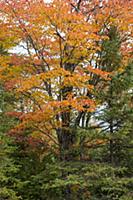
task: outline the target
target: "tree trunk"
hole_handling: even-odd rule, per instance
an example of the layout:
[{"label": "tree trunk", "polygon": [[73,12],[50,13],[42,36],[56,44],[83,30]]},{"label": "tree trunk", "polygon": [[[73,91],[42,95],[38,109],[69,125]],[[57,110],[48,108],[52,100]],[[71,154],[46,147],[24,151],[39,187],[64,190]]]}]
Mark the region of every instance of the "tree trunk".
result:
[{"label": "tree trunk", "polygon": [[[66,162],[74,160],[74,153],[72,152],[73,146],[76,140],[76,132],[72,130],[70,126],[71,120],[71,107],[69,108],[68,106],[68,109],[67,109],[60,114],[60,119],[62,123],[62,127],[57,129],[56,131],[58,139],[60,150],[60,160],[64,162]],[[73,87],[71,86],[63,86],[65,87],[61,89],[60,94],[60,101],[63,100],[67,100],[68,93],[69,94],[71,94],[73,90]],[[63,190],[63,195],[65,200],[73,200],[72,197],[71,187],[68,184],[65,188],[64,192]],[[73,64],[67,64],[63,67],[68,71],[73,72],[74,70],[75,65]],[[62,178],[66,180],[69,174],[64,168],[62,171]]]},{"label": "tree trunk", "polygon": [[76,137],[76,133],[73,131],[71,129],[69,125],[70,123],[70,113],[65,113],[61,114],[63,115],[62,117],[64,125],[62,125],[62,127],[57,130],[57,132],[58,140],[60,148],[60,159],[63,161],[67,161],[72,160],[74,159],[74,155],[72,153],[73,144],[75,143]]}]

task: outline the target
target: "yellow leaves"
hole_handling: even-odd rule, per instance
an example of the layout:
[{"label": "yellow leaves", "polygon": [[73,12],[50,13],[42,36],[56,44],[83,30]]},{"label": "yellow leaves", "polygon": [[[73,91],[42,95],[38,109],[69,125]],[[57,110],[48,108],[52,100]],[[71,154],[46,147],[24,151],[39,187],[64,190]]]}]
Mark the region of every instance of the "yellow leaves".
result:
[{"label": "yellow leaves", "polygon": [[30,93],[30,98],[34,100],[34,104],[36,104],[40,106],[40,107],[48,102],[53,100],[53,98],[48,95],[49,94],[44,93],[43,89],[41,92],[41,89],[39,90],[32,91],[31,95]]},{"label": "yellow leaves", "polygon": [[35,76],[30,76],[32,77],[22,80],[24,79],[20,79],[19,82],[18,89],[17,87],[16,92],[22,92],[27,91],[35,87],[35,88],[40,85],[41,81]]},{"label": "yellow leaves", "polygon": [[18,81],[19,76],[20,72],[19,73],[20,67],[15,66],[11,66],[11,58],[8,56],[0,56],[0,76],[1,82],[2,80],[5,85],[6,89],[11,89],[15,87],[15,85]]},{"label": "yellow leaves", "polygon": [[2,75],[2,74],[7,67],[9,66],[9,57],[5,56],[0,56],[0,75]]},{"label": "yellow leaves", "polygon": [[[82,76],[78,73],[77,72],[73,73],[71,73],[68,71],[62,68],[55,68],[55,69],[42,73],[35,75],[31,75],[33,76],[23,79],[25,78],[21,78],[20,80],[20,84],[18,89],[17,87],[17,92],[20,92],[27,91],[33,88],[33,89],[37,88],[43,88],[44,82],[50,83],[51,84],[52,82],[54,88],[57,87],[60,89],[64,87],[65,85],[65,87],[69,86],[73,86],[77,88],[87,88],[91,89],[93,87],[89,85],[88,82],[90,78],[90,76],[86,74],[85,74]],[[61,78],[61,82],[59,84],[58,78]],[[42,87],[41,86],[42,84]]]},{"label": "yellow leaves", "polygon": [[16,36],[15,36],[11,34],[9,29],[8,24],[5,23],[4,25],[1,19],[0,21],[0,31],[1,29],[0,34],[0,46],[1,44],[4,49],[9,49],[13,47],[14,46],[14,42],[17,41]]},{"label": "yellow leaves", "polygon": [[[71,73],[68,71],[62,68],[55,68],[55,69],[42,73],[36,75],[32,75],[26,78],[21,77],[18,79],[18,83],[16,91],[20,93],[21,92],[23,92],[28,91],[33,89],[33,91],[32,92],[34,96],[37,96],[41,99],[40,97],[42,96],[42,100],[44,98],[45,101],[45,92],[41,92],[44,90],[45,90],[45,82],[52,84],[51,87],[51,88],[59,90],[63,88],[63,87],[72,86],[79,89],[82,88],[88,88],[89,90],[92,89],[92,86],[88,84],[90,77],[89,75],[84,73],[83,76],[79,73],[77,72]],[[37,89],[38,87],[38,92],[37,90],[35,95],[35,89]],[[37,95],[36,95],[37,93],[42,95]],[[14,74],[15,72],[14,70],[14,72],[12,71]],[[40,92],[39,90],[40,87]],[[17,71],[17,68],[16,69]]]},{"label": "yellow leaves", "polygon": [[121,73],[125,71],[125,67],[124,66],[120,66],[122,67],[119,67],[117,71],[119,72],[117,73]]},{"label": "yellow leaves", "polygon": [[52,70],[48,71],[44,73],[42,73],[39,75],[41,79],[47,81],[49,79],[55,78],[63,76],[67,76],[70,75],[70,72],[64,69],[59,67],[60,68],[57,67]]},{"label": "yellow leaves", "polygon": [[68,98],[66,100],[58,101],[53,101],[49,102],[49,105],[54,108],[55,108],[54,111],[58,113],[64,112],[68,112],[73,109],[76,110],[81,111],[85,111],[90,112],[94,111],[95,107],[96,106],[94,101],[90,99],[85,96],[75,97],[72,96],[74,95],[68,95]]},{"label": "yellow leaves", "polygon": [[42,91],[40,90],[42,89],[35,91],[32,92],[31,97],[34,97],[34,99],[39,100],[39,99],[43,99],[44,101],[44,102],[52,99],[51,98],[51,97],[47,95]]},{"label": "yellow leaves", "polygon": [[64,77],[63,87],[66,86],[73,86],[77,88],[82,88],[87,86],[89,84],[87,83],[90,78],[89,75],[84,74],[82,77],[81,75],[77,73],[74,73],[68,76]]}]

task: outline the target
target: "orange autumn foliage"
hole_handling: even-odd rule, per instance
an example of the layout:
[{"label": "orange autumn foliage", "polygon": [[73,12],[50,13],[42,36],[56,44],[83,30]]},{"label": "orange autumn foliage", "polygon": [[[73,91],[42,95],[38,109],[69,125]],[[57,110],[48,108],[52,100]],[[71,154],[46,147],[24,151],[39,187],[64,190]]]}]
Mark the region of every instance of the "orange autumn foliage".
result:
[{"label": "orange autumn foliage", "polygon": [[[72,113],[87,112],[95,111],[96,103],[90,96],[93,95],[94,85],[90,84],[91,74],[95,74],[106,81],[109,81],[109,73],[90,65],[90,61],[95,59],[97,52],[101,50],[101,41],[108,39],[107,34],[101,35],[102,30],[108,28],[112,25],[116,25],[122,36],[127,32],[129,39],[131,34],[131,12],[130,1],[122,1],[118,0],[110,1],[103,1],[101,5],[98,0],[88,1],[82,1],[78,8],[75,0],[54,0],[49,2],[41,0],[11,0],[0,0],[0,16],[2,20],[0,24],[10,35],[10,41],[14,41],[14,47],[16,44],[17,50],[21,46],[25,47],[22,53],[21,51],[22,56],[16,54],[12,55],[7,63],[1,60],[0,77],[4,80],[6,89],[13,90],[17,97],[17,98],[30,99],[24,106],[24,112],[23,119],[21,118],[21,125],[25,128],[30,125],[33,129],[41,131],[50,135],[59,127],[64,126],[63,113],[70,114],[69,119],[66,120],[66,126],[70,126]],[[1,35],[5,40],[7,36],[6,36]],[[30,110],[29,112],[25,110]]]}]

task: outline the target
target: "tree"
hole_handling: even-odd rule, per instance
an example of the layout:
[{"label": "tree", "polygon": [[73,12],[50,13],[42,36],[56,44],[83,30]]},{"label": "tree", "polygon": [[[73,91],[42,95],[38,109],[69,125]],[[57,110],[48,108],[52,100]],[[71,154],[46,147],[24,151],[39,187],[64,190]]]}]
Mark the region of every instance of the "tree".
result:
[{"label": "tree", "polygon": [[[4,24],[6,25],[11,36],[14,35],[17,39],[19,45],[23,46],[26,51],[24,57],[18,56],[12,57],[12,68],[9,64],[3,71],[9,71],[3,77],[7,77],[8,81],[7,87],[13,88],[19,97],[25,99],[26,105],[23,109],[24,113],[20,127],[26,127],[29,120],[28,126],[32,126],[33,130],[43,133],[46,137],[52,139],[53,142],[57,141],[58,142],[61,154],[61,159],[65,160],[69,160],[71,156],[66,154],[72,147],[75,141],[75,130],[70,127],[79,125],[83,114],[94,110],[96,104],[93,98],[89,97],[93,95],[93,89],[94,83],[90,84],[90,73],[96,74],[102,78],[107,79],[108,73],[99,69],[93,69],[89,62],[94,60],[96,56],[96,53],[100,47],[100,41],[104,40],[104,36],[99,33],[105,25],[109,27],[111,23],[120,23],[119,17],[115,17],[116,12],[118,15],[121,7],[123,10],[123,3],[118,4],[118,10],[114,11],[113,15],[109,14],[112,7],[112,3],[108,9],[108,4],[103,5],[105,12],[105,15],[95,0],[92,12],[88,9],[92,6],[87,3],[79,1],[76,6],[76,2],[62,1],[54,1],[47,3],[40,1],[17,1],[7,1],[9,0],[0,2],[3,7],[2,11],[6,14],[6,19]],[[125,18],[122,15],[121,20],[121,24],[118,26],[122,29]],[[124,24],[124,28],[128,31],[129,24]],[[102,23],[102,21],[106,14],[107,24],[105,19]],[[88,11],[89,16],[84,14]],[[127,11],[127,5],[124,10]],[[76,9],[81,10],[79,13]],[[97,5],[99,10],[97,13]],[[129,13],[126,17],[130,17]],[[88,17],[92,17],[91,21]]]},{"label": "tree", "polygon": [[[131,127],[130,126],[132,113],[131,109],[132,89],[132,61],[133,60],[129,59],[129,64],[128,62],[126,67],[123,63],[124,57],[120,51],[121,45],[123,41],[121,40],[123,40],[118,32],[117,28],[113,26],[113,27],[110,28],[108,35],[110,39],[106,41],[103,42],[103,45],[100,63],[101,64],[103,68],[105,68],[113,73],[112,79],[106,87],[105,90],[99,91],[99,98],[103,103],[103,104],[99,110],[100,114],[96,117],[101,121],[99,124],[99,129],[101,126],[101,132],[105,133],[110,139],[109,143],[110,143],[109,147],[110,155],[110,159],[111,163],[115,163],[115,158],[118,159],[117,162],[118,164],[120,161],[120,149],[124,144],[122,146],[122,140],[127,140],[126,139],[126,134],[129,141],[130,139],[130,131]],[[114,159],[114,151],[118,151],[119,156],[116,154]],[[129,136],[128,134],[129,131]],[[126,143],[125,141],[123,142]]]},{"label": "tree", "polygon": [[[123,56],[122,65],[122,71],[127,65],[131,44],[130,40],[131,36],[131,2],[115,1],[104,2],[100,3],[96,0],[90,1],[78,0],[80,1],[71,1],[67,0],[61,1],[56,0],[48,2],[37,0],[19,0],[17,1],[1,0],[0,4],[1,8],[0,12],[1,16],[1,27],[4,27],[4,36],[2,35],[2,39],[6,40],[8,35],[8,43],[12,43],[19,52],[19,48],[23,47],[22,53],[10,54],[9,58],[1,56],[1,69],[0,77],[3,81],[5,89],[13,92],[17,98],[13,112],[7,114],[17,117],[19,124],[10,131],[10,134],[19,136],[24,135],[26,139],[30,138],[33,143],[33,138],[41,140],[38,143],[42,149],[45,145],[50,153],[54,146],[54,155],[52,159],[60,158],[60,163],[52,161],[56,166],[55,168],[48,163],[49,168],[45,162],[45,169],[41,171],[36,170],[34,175],[26,170],[29,188],[36,185],[42,174],[50,174],[45,180],[40,179],[44,189],[48,192],[45,197],[44,191],[39,188],[41,193],[40,198],[51,198],[50,193],[56,191],[59,195],[61,192],[63,198],[67,199],[78,198],[79,193],[86,194],[86,199],[90,198],[90,193],[86,193],[88,189],[93,193],[92,185],[89,185],[90,177],[95,178],[96,169],[93,175],[86,175],[88,168],[82,166],[80,161],[79,168],[77,161],[81,159],[77,156],[78,142],[81,144],[78,137],[78,127],[83,128],[91,128],[90,126],[93,113],[97,107],[102,105],[105,100],[98,96],[98,90],[105,90],[105,97],[109,92],[110,85],[112,85],[113,79],[120,68],[119,62],[122,56],[115,56],[119,49]],[[113,35],[115,31],[113,27],[116,27],[123,41],[120,45],[118,35]],[[38,198],[39,194],[35,192],[32,197],[30,190],[28,196],[23,198]],[[24,150],[29,141],[25,140],[20,148]],[[29,170],[31,166],[37,160],[32,157],[32,161],[28,168]],[[51,185],[47,184],[49,181],[51,177]],[[93,196],[101,199],[101,193],[98,197]],[[67,170],[65,165],[70,166]],[[41,173],[38,177],[36,172]],[[99,138],[94,142],[97,144]],[[80,169],[82,174],[78,175]],[[111,187],[115,184],[113,180]],[[31,158],[27,153],[27,158]],[[21,160],[27,162],[25,158]],[[100,190],[102,184],[99,183]],[[55,175],[52,174],[55,169]],[[104,198],[108,192],[105,192]],[[23,191],[19,192],[24,195]],[[71,165],[73,170],[71,173]],[[21,173],[22,177],[25,174]],[[81,177],[84,173],[84,178]],[[92,147],[94,145],[92,140]],[[86,182],[86,176],[88,181]]]},{"label": "tree", "polygon": [[[15,165],[14,161],[11,156],[15,149],[11,146],[12,143],[8,136],[7,138],[6,132],[13,127],[15,123],[13,119],[9,118],[5,113],[12,107],[13,98],[12,95],[5,91],[3,85],[1,81],[0,86],[0,124],[1,122],[0,129],[0,196],[1,200],[7,199],[14,200],[18,200],[19,198],[15,189],[14,185],[18,183],[17,182],[18,180],[14,177],[17,171],[18,171],[18,167]],[[6,50],[4,49],[2,45],[1,44],[0,52],[0,56],[7,56],[8,54]]]}]

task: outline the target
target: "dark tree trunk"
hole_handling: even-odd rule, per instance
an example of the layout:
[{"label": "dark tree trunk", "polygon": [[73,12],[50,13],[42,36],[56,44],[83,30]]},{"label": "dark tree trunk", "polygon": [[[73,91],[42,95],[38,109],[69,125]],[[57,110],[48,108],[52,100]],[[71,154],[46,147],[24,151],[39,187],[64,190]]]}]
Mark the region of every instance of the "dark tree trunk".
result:
[{"label": "dark tree trunk", "polygon": [[57,131],[58,138],[60,149],[60,158],[62,161],[66,161],[73,160],[74,158],[74,157],[71,151],[72,151],[73,144],[75,143],[75,133],[71,132],[71,130],[70,129],[66,127],[61,127],[63,128],[59,128]]},{"label": "dark tree trunk", "polygon": [[[62,123],[62,127],[58,128],[56,131],[58,139],[60,150],[60,160],[65,163],[71,160],[74,160],[74,155],[72,152],[73,146],[76,140],[76,132],[72,130],[70,126],[71,124],[71,107],[66,107],[64,111],[63,110],[59,117]],[[63,100],[67,100],[68,93],[69,94],[71,94],[73,90],[73,87],[71,86],[63,86],[65,87],[61,89],[60,94],[60,101]],[[72,200],[72,194],[70,185],[67,185],[63,191],[62,190],[63,194],[65,200]],[[75,65],[73,64],[66,64],[64,67],[64,69],[70,72],[73,72],[75,67]],[[62,172],[62,178],[66,180],[69,174],[67,170],[63,169]]]},{"label": "dark tree trunk", "polygon": [[[58,143],[59,141],[60,151],[60,157],[62,161],[67,161],[72,159],[71,151],[72,147],[75,142],[75,132],[70,128],[71,118],[71,107],[69,107],[65,109],[66,110],[62,112],[60,116],[62,124],[62,127],[58,129],[57,128]],[[73,90],[73,88],[70,84],[70,86],[65,86],[61,89],[60,93],[60,97],[61,97],[60,101],[63,100],[67,100],[68,93],[69,94],[71,94]],[[75,64],[67,63],[64,65],[64,69],[72,73],[74,70],[76,65]]]}]

